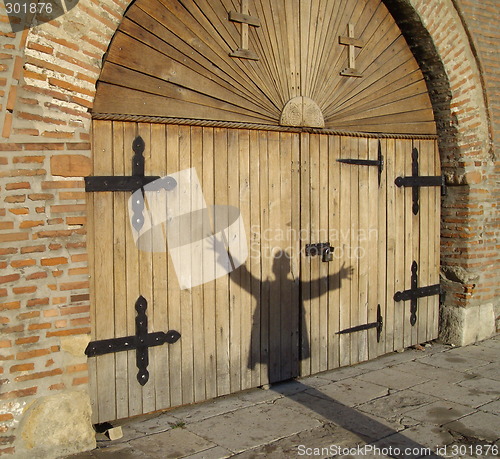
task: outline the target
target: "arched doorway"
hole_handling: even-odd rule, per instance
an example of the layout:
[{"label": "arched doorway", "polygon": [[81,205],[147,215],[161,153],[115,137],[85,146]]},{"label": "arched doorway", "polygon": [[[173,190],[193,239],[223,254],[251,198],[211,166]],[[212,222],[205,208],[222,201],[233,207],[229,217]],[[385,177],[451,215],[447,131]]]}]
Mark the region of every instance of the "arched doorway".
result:
[{"label": "arched doorway", "polygon": [[[137,176],[131,162],[140,136],[146,177],[163,177],[194,169],[207,205],[230,205],[240,210],[250,254],[245,264],[227,276],[184,290],[171,253],[138,250],[129,220],[128,193],[104,186],[89,197],[89,234],[92,265],[93,342],[138,335],[134,305],[140,296],[147,300],[148,333],[174,329],[182,335],[178,343],[148,348],[150,379],[142,386],[137,380],[137,350],[106,353],[89,360],[96,423],[201,400],[273,382],[351,364],[437,337],[439,242],[439,164],[432,110],[422,74],[389,12],[379,0],[313,1],[217,2],[164,0],[136,2],[130,7],[108,50],[95,99],[93,133],[94,176]],[[195,250],[182,261],[191,273],[202,265]],[[333,255],[322,252],[332,245]]]}]

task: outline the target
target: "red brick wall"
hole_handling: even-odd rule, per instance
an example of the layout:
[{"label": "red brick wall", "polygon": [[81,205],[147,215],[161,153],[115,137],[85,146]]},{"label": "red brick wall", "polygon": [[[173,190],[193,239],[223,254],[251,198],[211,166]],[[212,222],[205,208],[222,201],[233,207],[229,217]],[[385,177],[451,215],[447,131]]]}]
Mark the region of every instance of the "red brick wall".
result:
[{"label": "red brick wall", "polygon": [[[89,300],[85,226],[85,200],[82,177],[88,173],[90,162],[90,114],[102,57],[128,3],[124,0],[83,0],[64,17],[26,32],[11,33],[0,1],[0,325],[2,332],[0,339],[0,453],[12,453],[16,445],[16,429],[24,408],[33,399],[73,388],[87,389],[86,359],[71,357],[62,348],[67,337],[88,335],[89,329]],[[443,206],[442,246],[444,271],[447,277],[448,303],[463,306],[495,301],[499,299],[498,194],[498,177],[488,140],[489,116],[498,109],[498,67],[487,46],[491,17],[487,14],[494,0],[458,0],[482,66],[490,111],[485,109],[483,87],[473,49],[451,0],[411,0],[432,39],[436,58],[441,60],[445,75],[435,71],[430,86],[431,92],[449,90],[442,105],[434,105],[440,123],[443,168],[451,185]],[[484,23],[476,22],[477,17],[484,18]]]},{"label": "red brick wall", "polygon": [[480,211],[481,201],[491,200],[491,211],[484,226],[484,240],[482,247],[478,247],[477,253],[483,252],[485,255],[489,255],[494,265],[489,269],[484,281],[478,290],[483,298],[492,297],[496,303],[498,316],[500,312],[500,258],[499,254],[500,218],[500,212],[498,207],[500,202],[500,188],[499,184],[500,166],[499,154],[500,150],[500,25],[499,17],[500,13],[500,6],[496,0],[455,0],[463,22],[473,45],[473,51],[479,63],[482,80],[484,84],[484,96],[486,101],[490,124],[490,133],[492,140],[490,161],[488,161],[488,168],[484,172],[484,185],[491,193],[478,190],[476,194],[478,202],[471,216],[478,217],[483,216]]},{"label": "red brick wall", "polygon": [[75,337],[86,337],[90,332],[89,286],[85,226],[85,197],[83,176],[90,174],[90,114],[102,57],[128,2],[114,1],[99,2],[82,0],[77,7],[66,15],[34,29],[13,34],[0,2],[0,308],[0,383],[0,455],[20,450],[15,428],[26,406],[35,399],[66,390],[87,390],[88,378],[85,356],[75,356],[65,350],[65,340]]},{"label": "red brick wall", "polygon": [[470,36],[474,47],[474,51],[479,61],[481,69],[492,127],[492,135],[497,155],[500,147],[500,57],[499,53],[500,41],[499,17],[500,11],[500,6],[496,0],[455,0],[465,26]]}]

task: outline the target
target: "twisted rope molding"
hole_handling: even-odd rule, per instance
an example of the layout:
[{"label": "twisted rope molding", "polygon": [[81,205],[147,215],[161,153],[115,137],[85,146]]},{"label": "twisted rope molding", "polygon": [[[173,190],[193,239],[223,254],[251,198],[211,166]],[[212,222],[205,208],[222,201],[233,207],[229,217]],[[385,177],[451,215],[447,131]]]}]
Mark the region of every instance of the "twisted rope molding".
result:
[{"label": "twisted rope molding", "polygon": [[408,134],[371,133],[328,129],[292,127],[273,125],[220,121],[206,120],[183,118],[170,118],[154,116],[136,115],[126,115],[99,113],[93,113],[91,118],[95,120],[123,121],[143,123],[172,124],[205,127],[257,130],[288,132],[294,132],[298,133],[302,132],[320,134],[369,138],[373,138],[429,140],[437,139],[438,135]]}]

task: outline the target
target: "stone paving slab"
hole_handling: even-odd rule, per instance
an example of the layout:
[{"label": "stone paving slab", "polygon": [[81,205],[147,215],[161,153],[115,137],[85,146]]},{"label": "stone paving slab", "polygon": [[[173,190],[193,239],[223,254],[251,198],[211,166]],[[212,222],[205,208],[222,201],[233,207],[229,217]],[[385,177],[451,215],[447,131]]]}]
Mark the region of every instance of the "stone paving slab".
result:
[{"label": "stone paving slab", "polygon": [[487,441],[494,442],[500,439],[500,416],[493,414],[480,411],[464,417],[458,420],[444,425],[445,428],[458,432],[466,436],[476,438]]},{"label": "stone paving slab", "polygon": [[499,339],[500,334],[497,334],[496,337],[493,337],[480,343],[478,343],[482,346],[488,347],[492,347],[498,349],[500,349],[500,337]]},{"label": "stone paving slab", "polygon": [[440,368],[446,368],[457,371],[467,371],[475,369],[482,366],[488,365],[491,361],[487,360],[483,360],[472,356],[462,356],[458,349],[452,349],[450,351],[432,355],[433,356],[427,356],[419,360],[421,363],[425,363]]},{"label": "stone paving slab", "polygon": [[397,366],[374,371],[358,376],[358,378],[390,389],[394,389],[403,390],[428,381],[432,378],[427,378],[406,372],[400,371]]},{"label": "stone paving slab", "polygon": [[69,456],[73,459],[93,459],[97,458],[114,459],[145,459],[149,457],[141,451],[137,450],[133,448],[127,444],[119,444],[117,445],[111,445],[107,447],[102,449],[98,449],[88,452]]},{"label": "stone paving slab", "polygon": [[[476,344],[478,345],[473,345],[462,348],[456,348],[449,352],[452,355],[456,355],[462,358],[468,358],[470,357],[488,361],[493,361],[497,360],[500,352],[500,344],[493,347],[486,346],[481,344]],[[500,343],[497,341],[492,341],[495,343]]]},{"label": "stone paving slab", "polygon": [[478,376],[478,377],[458,383],[459,386],[468,388],[479,393],[493,396],[494,399],[500,397],[500,382],[495,380],[483,377]]},{"label": "stone paving slab", "polygon": [[457,384],[444,384],[440,381],[429,381],[431,382],[413,387],[412,390],[431,395],[450,401],[460,401],[462,404],[476,408],[492,401],[497,397],[493,394],[480,392],[480,391],[473,388],[461,386]]},{"label": "stone paving slab", "polygon": [[[418,361],[422,358],[429,357],[435,354],[450,350],[451,346],[434,343],[433,344],[425,346],[424,350],[420,350],[413,348],[411,348],[397,352],[393,352],[381,356],[373,360],[365,362],[360,365],[363,370],[363,373],[379,369],[382,367],[391,367],[403,363],[413,361]],[[351,367],[356,368],[357,366]]]},{"label": "stone paving slab", "polygon": [[316,376],[323,379],[330,381],[330,382],[339,381],[357,376],[365,373],[371,371],[364,367],[368,364],[366,363],[363,364],[340,368],[336,370],[328,371],[320,373]]},{"label": "stone paving slab", "polygon": [[475,412],[474,408],[456,403],[444,401],[445,400],[438,400],[434,402],[416,409],[405,412],[404,417],[405,421],[404,422],[406,425],[406,417],[417,421],[439,426],[459,419],[462,417]]},{"label": "stone paving slab", "polygon": [[401,418],[406,413],[410,411],[437,401],[437,398],[427,394],[416,392],[411,389],[400,391],[379,399],[368,402],[358,407],[361,411],[393,421]]},{"label": "stone paving slab", "polygon": [[[373,446],[383,452],[387,450],[391,456],[402,457],[410,459],[415,459],[435,454],[436,447],[449,444],[454,441],[454,437],[442,428],[436,426],[420,425],[405,430],[401,432],[384,438],[374,443]],[[398,449],[401,454],[396,454]]]},{"label": "stone paving slab", "polygon": [[153,435],[143,437],[129,442],[128,445],[134,449],[142,452],[151,458],[158,458],[173,459],[185,457],[217,446],[216,444],[184,428],[176,428],[169,431]]},{"label": "stone paving slab", "polygon": [[253,405],[255,403],[231,395],[230,396],[226,396],[194,405],[190,405],[175,409],[175,418],[182,420],[185,422],[195,422],[230,412]]},{"label": "stone paving slab", "polygon": [[497,400],[492,402],[481,406],[481,407],[478,408],[483,411],[490,412],[494,414],[499,414],[500,412],[500,400]]},{"label": "stone paving slab", "polygon": [[168,413],[157,413],[155,416],[148,419],[141,420],[141,422],[125,425],[122,428],[124,434],[124,438],[127,441],[131,439],[127,433],[130,429],[130,435],[134,435],[134,437],[164,432],[169,430],[179,422],[178,418],[172,416]]},{"label": "stone paving slab", "polygon": [[311,377],[302,378],[295,380],[288,381],[278,384],[272,385],[271,387],[264,389],[260,388],[246,391],[232,396],[244,402],[248,406],[265,402],[272,402],[285,396],[289,396],[299,392],[302,392],[311,388],[319,388],[330,383],[328,379],[317,376],[309,376]]},{"label": "stone paving slab", "polygon": [[193,455],[187,456],[183,459],[223,459],[234,456],[233,453],[219,446],[217,446],[212,448],[202,451]]},{"label": "stone paving slab", "polygon": [[[259,458],[274,459],[281,459],[289,457],[294,457],[313,458],[333,456],[340,448],[353,447],[363,443],[358,436],[351,432],[338,426],[329,424],[299,433],[258,448],[252,449],[236,455],[235,457],[239,459],[255,459]],[[322,452],[326,454],[316,454]]]},{"label": "stone paving slab", "polygon": [[206,419],[197,423],[189,424],[186,428],[194,433],[217,443],[224,448],[234,452],[240,452],[266,444],[302,431],[322,425],[319,421],[311,418],[297,416],[290,410],[285,407],[274,404],[261,404]]},{"label": "stone paving slab", "polygon": [[418,360],[397,365],[392,368],[401,372],[421,378],[442,381],[448,383],[454,383],[459,382],[465,379],[474,377],[465,371],[461,371],[445,368],[437,368],[437,367],[423,362],[430,362],[431,360],[425,358]]},{"label": "stone paving slab", "polygon": [[382,397],[388,394],[388,388],[362,380],[358,378],[352,378],[350,379],[332,383],[324,386],[318,389],[308,389],[306,393],[322,398],[340,403],[347,406],[355,406],[377,398]]},{"label": "stone paving slab", "polygon": [[327,424],[335,424],[354,433],[366,442],[375,441],[386,436],[393,434],[398,431],[404,429],[404,426],[397,422],[392,422],[374,415],[361,412],[357,409],[343,405],[332,400],[328,400],[322,397],[313,396],[305,392],[290,397],[281,399],[276,402],[277,407],[284,406],[294,411],[299,415],[313,418]]},{"label": "stone paving slab", "polygon": [[[500,381],[500,365],[498,362],[499,357],[496,358],[494,362],[488,365],[480,367],[480,374],[474,372],[470,373],[476,376],[480,376],[498,381]],[[498,353],[500,357],[500,349]]]}]

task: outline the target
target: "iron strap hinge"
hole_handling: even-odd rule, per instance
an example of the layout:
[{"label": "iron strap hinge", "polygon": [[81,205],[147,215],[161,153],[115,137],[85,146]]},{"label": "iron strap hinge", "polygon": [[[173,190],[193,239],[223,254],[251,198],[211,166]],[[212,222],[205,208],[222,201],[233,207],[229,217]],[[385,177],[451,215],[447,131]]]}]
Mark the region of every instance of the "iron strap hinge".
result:
[{"label": "iron strap hinge", "polygon": [[148,184],[161,178],[158,176],[145,177],[145,160],[143,155],[145,148],[145,142],[141,136],[137,136],[132,143],[132,148],[134,152],[132,159],[132,176],[99,176],[85,177],[85,191],[90,192],[113,191],[127,191],[134,192]]},{"label": "iron strap hinge", "polygon": [[181,336],[179,332],[174,330],[170,330],[165,333],[163,332],[148,333],[148,319],[146,314],[147,306],[147,301],[143,296],[139,296],[135,304],[136,314],[136,334],[132,336],[102,340],[90,342],[86,348],[85,353],[88,357],[92,357],[129,350],[136,350],[136,365],[138,369],[137,378],[138,382],[143,386],[149,381],[149,373],[147,369],[149,362],[149,355],[148,348],[161,345],[166,343],[173,344],[177,342]]},{"label": "iron strap hinge", "polygon": [[416,324],[417,316],[418,299],[425,297],[444,294],[440,284],[436,284],[423,287],[418,287],[418,265],[416,261],[413,261],[411,269],[412,274],[411,277],[411,288],[407,290],[395,292],[394,299],[396,302],[405,301],[411,301],[410,310],[411,314],[410,318],[410,322],[413,327]]},{"label": "iron strap hinge", "polygon": [[130,192],[134,193],[139,190],[143,190],[132,202],[132,223],[134,228],[138,231],[144,226],[144,187],[148,184],[148,191],[156,191],[163,189],[170,191],[174,189],[177,185],[176,181],[173,177],[145,176],[145,160],[143,154],[145,147],[145,143],[141,136],[137,136],[132,143],[132,147],[134,154],[132,161],[132,176],[95,176],[85,177],[85,192]]},{"label": "iron strap hinge", "polygon": [[381,142],[379,140],[378,145],[378,160],[362,159],[355,159],[351,158],[343,159],[338,159],[335,161],[342,163],[351,165],[370,166],[374,166],[378,167],[378,182],[380,186],[382,172],[384,167],[384,157],[382,154]]},{"label": "iron strap hinge", "polygon": [[347,334],[365,330],[376,328],[377,332],[377,342],[380,342],[381,335],[383,330],[383,318],[381,314],[381,309],[380,304],[377,307],[377,321],[372,323],[364,324],[345,329],[338,332],[335,334]]},{"label": "iron strap hinge", "polygon": [[441,186],[441,195],[446,196],[446,185],[444,176],[419,176],[419,161],[418,163],[419,153],[417,148],[413,148],[412,153],[412,176],[404,177],[400,176],[395,179],[396,186],[401,187],[412,187],[412,197],[413,203],[412,210],[414,215],[417,215],[419,211],[419,195],[420,197],[419,188],[422,187],[432,187]]},{"label": "iron strap hinge", "polygon": [[107,191],[120,192],[134,192],[154,181],[160,179],[160,176],[142,177],[136,177],[132,176],[128,177],[122,176],[90,176],[84,178],[85,182],[85,192],[103,192]]}]

